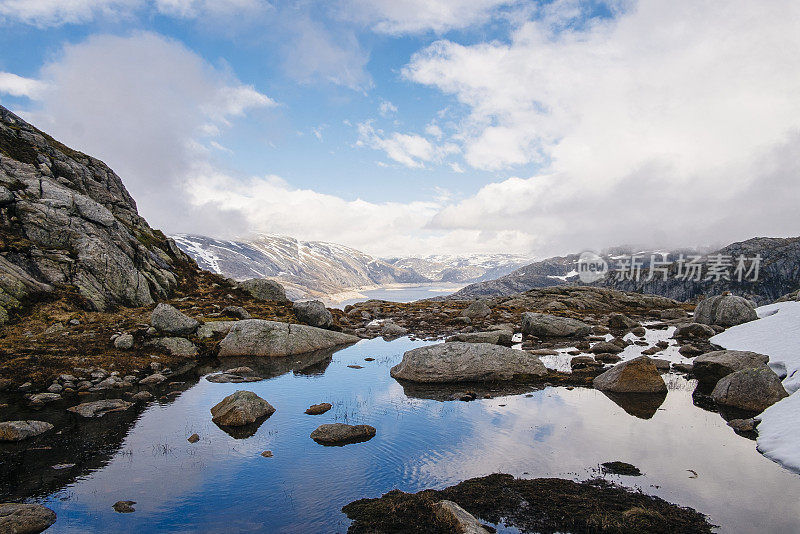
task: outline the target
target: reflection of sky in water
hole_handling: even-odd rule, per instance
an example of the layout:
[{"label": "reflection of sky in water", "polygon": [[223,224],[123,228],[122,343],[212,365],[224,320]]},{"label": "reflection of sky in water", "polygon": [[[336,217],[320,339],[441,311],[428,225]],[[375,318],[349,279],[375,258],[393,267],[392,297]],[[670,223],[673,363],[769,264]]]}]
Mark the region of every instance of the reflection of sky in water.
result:
[{"label": "reflection of sky in water", "polygon": [[[615,459],[638,466],[646,476],[610,478],[709,514],[726,531],[799,532],[800,478],[757,454],[754,442],[735,435],[719,415],[692,406],[690,382],[672,376],[669,395],[650,420],[631,416],[600,392],[588,389],[549,388],[531,393],[469,402],[444,402],[409,398],[387,372],[406,349],[423,344],[403,339],[389,343],[376,339],[339,351],[323,375],[305,376],[291,373],[266,381],[247,384],[215,384],[202,380],[170,404],[150,406],[141,416],[110,463],[51,496],[46,502],[59,516],[51,532],[345,532],[349,523],[339,509],[354,499],[377,496],[395,487],[407,491],[451,485],[467,478],[496,472],[585,479],[595,474],[599,463]],[[251,438],[236,441],[210,422],[209,408],[236,389],[251,389],[278,408]],[[341,447],[322,447],[308,437],[317,425],[335,421],[372,424],[379,431],[372,441]],[[335,409],[319,417],[302,413],[311,403],[332,402]],[[134,514],[116,514],[110,506],[118,500],[137,500]],[[185,438],[196,431],[202,440],[192,446]],[[267,448],[275,453],[272,459],[259,456]],[[364,365],[363,369],[347,369],[348,364]],[[699,473],[691,479],[689,468]]]}]

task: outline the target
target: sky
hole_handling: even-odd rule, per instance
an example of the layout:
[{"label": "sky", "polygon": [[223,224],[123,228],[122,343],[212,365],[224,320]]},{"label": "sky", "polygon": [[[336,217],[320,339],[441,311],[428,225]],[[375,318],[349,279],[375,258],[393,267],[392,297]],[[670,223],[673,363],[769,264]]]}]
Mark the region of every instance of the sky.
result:
[{"label": "sky", "polygon": [[0,103],[72,147],[102,159],[118,173],[150,224],[169,233],[197,233],[230,240],[264,232],[345,244],[375,255],[501,252],[543,256],[628,244],[670,247],[722,245],[755,236],[800,236],[800,3],[795,0],[590,0],[295,0],[0,0]]}]

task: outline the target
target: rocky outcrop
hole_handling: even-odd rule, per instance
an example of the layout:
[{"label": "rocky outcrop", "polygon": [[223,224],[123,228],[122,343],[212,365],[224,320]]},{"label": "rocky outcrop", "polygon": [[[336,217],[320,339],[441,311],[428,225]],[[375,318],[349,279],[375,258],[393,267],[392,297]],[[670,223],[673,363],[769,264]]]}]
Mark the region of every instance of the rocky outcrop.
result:
[{"label": "rocky outcrop", "polygon": [[332,326],[333,322],[333,317],[330,311],[324,305],[321,301],[307,301],[303,302],[297,302],[293,303],[293,310],[299,321],[311,326],[322,328],[328,328]]},{"label": "rocky outcrop", "polygon": [[24,420],[22,421],[12,421],[0,422],[0,442],[5,441],[20,441],[37,436],[54,428],[52,424],[43,421],[31,420]]},{"label": "rocky outcrop", "polygon": [[768,356],[753,352],[747,351],[725,350],[709,352],[695,358],[693,364],[692,371],[698,380],[710,384],[714,384],[724,377],[734,372],[745,369],[756,368],[765,368],[769,359]]},{"label": "rocky outcrop", "polygon": [[587,324],[581,321],[574,319],[540,313],[527,312],[522,315],[522,333],[539,337],[583,337],[591,333],[591,327]]},{"label": "rocky outcrop", "polygon": [[697,323],[727,327],[733,326],[758,319],[755,309],[754,303],[744,298],[733,295],[717,295],[702,300],[696,307],[694,317],[694,321]]},{"label": "rocky outcrop", "polygon": [[368,425],[351,425],[342,423],[322,424],[311,433],[310,437],[315,441],[321,444],[332,445],[340,445],[367,441],[373,438],[376,434],[376,429]]},{"label": "rocky outcrop", "polygon": [[594,387],[599,390],[614,393],[663,393],[667,392],[667,387],[656,366],[649,357],[641,356],[618,364],[595,378],[593,382]]},{"label": "rocky outcrop", "polygon": [[402,361],[391,369],[390,373],[392,377],[413,382],[432,383],[501,381],[539,377],[545,376],[548,372],[537,356],[526,352],[496,345],[483,343],[473,343],[454,342],[422,347],[408,351],[403,356]]},{"label": "rocky outcrop", "polygon": [[483,332],[459,333],[447,339],[447,342],[485,343],[507,346],[512,346],[513,334],[512,330],[499,329]]},{"label": "rocky outcrop", "polygon": [[159,303],[152,313],[150,321],[152,326],[162,332],[179,336],[190,335],[194,334],[200,324],[198,321],[187,316],[172,306],[164,303]]},{"label": "rocky outcrop", "polygon": [[254,278],[240,282],[240,286],[258,300],[269,301],[283,301],[287,300],[286,293],[282,285],[272,280],[260,278]]},{"label": "rocky outcrop", "polygon": [[275,408],[268,402],[252,392],[240,390],[226,397],[211,409],[212,421],[221,426],[244,426],[255,422],[260,419],[271,416],[275,411]]},{"label": "rocky outcrop", "polygon": [[56,521],[57,517],[55,512],[43,506],[35,504],[9,503],[0,503],[0,532],[11,534],[37,534],[46,530]]},{"label": "rocky outcrop", "polygon": [[777,374],[768,367],[747,369],[734,372],[720,379],[712,392],[711,397],[718,405],[731,407],[756,412],[761,412],[773,404],[788,396]]},{"label": "rocky outcrop", "polygon": [[236,322],[225,338],[220,342],[219,351],[219,357],[236,356],[252,356],[275,357],[300,354],[317,350],[326,349],[359,341],[358,337],[328,330],[302,325],[291,324],[255,319]]},{"label": "rocky outcrop", "polygon": [[143,306],[168,296],[177,285],[176,270],[179,266],[191,264],[191,260],[160,232],[150,228],[145,220],[138,215],[135,203],[116,174],[102,162],[65,146],[0,106],[0,322],[7,320],[27,301],[36,295],[74,289],[83,297],[86,306],[99,310],[106,310],[116,305]]}]

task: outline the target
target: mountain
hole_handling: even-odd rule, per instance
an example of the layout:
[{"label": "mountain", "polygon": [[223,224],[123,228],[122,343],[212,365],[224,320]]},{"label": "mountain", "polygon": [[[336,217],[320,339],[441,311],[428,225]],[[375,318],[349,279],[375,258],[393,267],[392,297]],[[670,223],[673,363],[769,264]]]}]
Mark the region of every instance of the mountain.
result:
[{"label": "mountain", "polygon": [[453,283],[470,282],[504,274],[524,262],[520,256],[504,255],[399,257],[385,259],[376,258],[350,247],[326,242],[306,241],[279,235],[261,234],[247,241],[219,240],[204,236],[180,234],[172,237],[181,249],[195,259],[201,268],[239,280],[251,278],[271,278],[283,284],[292,298],[322,297],[362,287],[394,284]]},{"label": "mountain", "polygon": [[0,325],[16,315],[31,301],[47,295],[70,294],[81,300],[85,308],[108,310],[118,305],[143,306],[170,295],[178,283],[177,269],[192,262],[161,232],[152,229],[138,213],[135,203],[117,175],[101,161],[69,148],[0,105]]}]

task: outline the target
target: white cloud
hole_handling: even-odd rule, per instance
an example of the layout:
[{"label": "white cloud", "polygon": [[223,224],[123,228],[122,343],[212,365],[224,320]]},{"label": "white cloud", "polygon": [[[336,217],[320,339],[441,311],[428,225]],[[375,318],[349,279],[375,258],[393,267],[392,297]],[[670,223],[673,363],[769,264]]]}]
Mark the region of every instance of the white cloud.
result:
[{"label": "white cloud", "polygon": [[385,100],[382,100],[379,106],[379,111],[382,116],[387,118],[392,116],[397,113],[398,109],[396,106],[389,101]]},{"label": "white cloud", "polygon": [[344,16],[353,20],[368,24],[377,32],[391,34],[420,33],[430,31],[441,33],[453,29],[460,29],[487,22],[499,8],[518,3],[520,0],[407,0],[403,1],[389,0],[342,0],[341,8]]},{"label": "white cloud", "polygon": [[494,42],[465,46],[442,40],[414,56],[403,75],[452,95],[469,110],[459,126],[466,162],[477,169],[500,170],[523,164],[538,164],[542,171],[528,179],[513,178],[484,187],[477,195],[437,214],[430,227],[444,229],[524,229],[531,247],[561,251],[635,241],[655,241],[685,244],[797,233],[788,198],[798,198],[798,164],[787,155],[800,147],[800,36],[796,21],[800,19],[800,5],[793,1],[735,2],[685,1],[683,6],[667,0],[633,3],[614,20],[596,21],[570,28],[570,2],[564,2],[541,20],[526,23],[515,31],[509,43]]},{"label": "white cloud", "polygon": [[423,168],[426,163],[440,163],[444,157],[458,151],[458,147],[451,143],[446,143],[440,146],[435,145],[424,137],[416,134],[405,134],[396,132],[386,135],[382,130],[373,128],[372,121],[366,121],[357,125],[359,137],[356,146],[364,146],[385,152],[390,159],[411,168]]},{"label": "white cloud", "polygon": [[0,71],[0,93],[8,94],[12,96],[34,98],[38,97],[46,88],[46,84],[34,79],[21,77],[12,73],[4,72]]},{"label": "white cloud", "polygon": [[261,0],[155,0],[155,7],[161,13],[175,17],[192,19],[204,16],[212,16],[227,15],[233,13],[255,13],[263,10],[268,9],[268,3]]},{"label": "white cloud", "polygon": [[101,16],[122,17],[128,16],[143,4],[143,0],[0,0],[0,20],[7,19],[18,20],[39,27],[54,26],[71,23],[83,23]]}]

